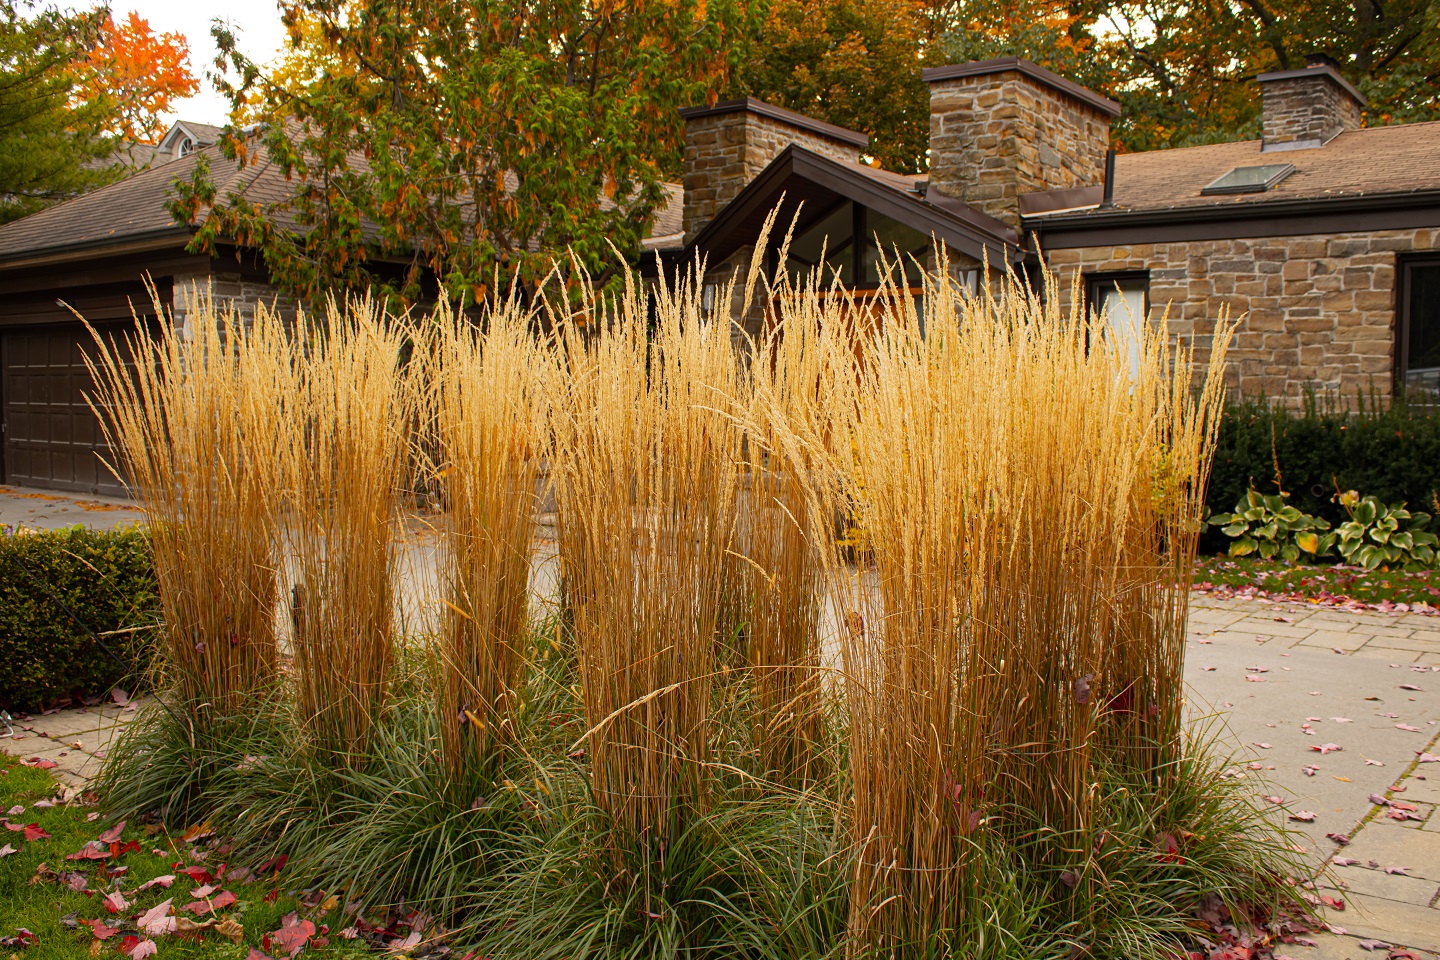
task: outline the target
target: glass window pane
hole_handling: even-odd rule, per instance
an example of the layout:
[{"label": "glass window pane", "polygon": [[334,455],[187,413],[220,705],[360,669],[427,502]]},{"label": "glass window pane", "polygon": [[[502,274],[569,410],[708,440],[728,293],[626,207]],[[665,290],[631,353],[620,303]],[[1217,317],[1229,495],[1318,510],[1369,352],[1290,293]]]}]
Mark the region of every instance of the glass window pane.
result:
[{"label": "glass window pane", "polygon": [[1407,279],[1408,359],[1406,374],[1406,388],[1434,391],[1440,390],[1440,264],[1410,266]]},{"label": "glass window pane", "polygon": [[830,283],[838,271],[842,283],[852,283],[853,206],[847,201],[828,214],[819,222],[799,233],[792,239],[787,258],[787,267],[793,280],[799,281],[808,276],[813,268],[818,266],[823,248],[826,262],[820,281],[823,285]]},{"label": "glass window pane", "polygon": [[863,249],[864,283],[879,283],[882,260],[890,262],[892,269],[896,267],[897,256],[908,285],[919,285],[923,274],[922,268],[929,246],[929,237],[906,225],[867,209],[865,245]]},{"label": "glass window pane", "polygon": [[1108,322],[1108,328],[1117,348],[1128,357],[1132,379],[1138,376],[1140,359],[1140,331],[1145,320],[1145,307],[1147,284],[1143,279],[1128,279],[1116,281],[1104,281],[1097,284],[1095,291],[1095,305],[1098,314]]}]

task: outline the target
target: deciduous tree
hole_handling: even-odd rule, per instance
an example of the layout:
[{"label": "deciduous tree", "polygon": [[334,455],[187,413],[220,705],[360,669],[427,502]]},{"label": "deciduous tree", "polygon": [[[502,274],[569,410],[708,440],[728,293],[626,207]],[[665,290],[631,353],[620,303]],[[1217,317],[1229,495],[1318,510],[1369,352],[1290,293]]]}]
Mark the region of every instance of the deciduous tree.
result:
[{"label": "deciduous tree", "polygon": [[98,40],[102,17],[99,13],[68,14],[54,9],[38,9],[9,0],[0,0],[0,223],[15,219],[106,181],[113,176],[104,161],[114,148],[105,131],[107,116],[103,105],[84,101],[78,91],[74,69]]},{"label": "deciduous tree", "polygon": [[194,249],[212,250],[227,237],[259,249],[273,278],[286,289],[308,299],[367,285],[406,301],[421,296],[425,277],[436,276],[448,296],[470,299],[486,296],[496,275],[535,285],[547,274],[554,258],[571,254],[589,270],[611,262],[612,248],[636,256],[656,210],[667,198],[662,181],[678,169],[680,126],[675,107],[712,98],[742,48],[749,8],[738,0],[558,0],[541,6],[517,0],[302,0],[286,10],[294,39],[305,42],[303,22],[346,67],[288,86],[238,55],[226,31],[216,32],[232,68],[226,87],[237,107],[258,89],[267,124],[253,139],[227,138],[227,155],[243,164],[272,163],[294,186],[287,200],[267,204],[217,195],[205,164],[178,191],[171,212],[199,224]]},{"label": "deciduous tree", "polygon": [[195,94],[199,89],[199,82],[190,71],[188,42],[182,33],[155,33],[148,22],[132,11],[124,21],[117,22],[108,13],[101,24],[99,40],[77,68],[78,96],[110,114],[107,131],[129,142],[156,143],[168,127],[163,115],[170,111],[175,101]]}]

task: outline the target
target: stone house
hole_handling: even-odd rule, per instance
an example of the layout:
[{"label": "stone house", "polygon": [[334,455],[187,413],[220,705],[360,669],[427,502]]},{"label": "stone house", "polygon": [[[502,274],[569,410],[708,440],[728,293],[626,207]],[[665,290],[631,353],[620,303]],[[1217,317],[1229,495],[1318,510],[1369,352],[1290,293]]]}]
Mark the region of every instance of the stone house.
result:
[{"label": "stone house", "polygon": [[706,254],[717,282],[748,261],[765,214],[782,201],[781,224],[800,211],[789,263],[772,268],[808,269],[827,238],[827,268],[857,286],[875,285],[879,249],[896,250],[933,265],[932,237],[945,245],[952,271],[972,287],[981,264],[1025,270],[1044,263],[1061,276],[1054,293],[1067,308],[1075,295],[1108,314],[1122,334],[1133,318],[1160,325],[1204,355],[1219,316],[1239,321],[1231,352],[1230,385],[1242,393],[1297,400],[1306,390],[1440,388],[1440,122],[1362,129],[1360,95],[1329,62],[1258,76],[1264,122],[1262,139],[1115,156],[1107,150],[1118,104],[1026,60],[1007,58],[924,70],[932,102],[929,171],[916,177],[887,173],[864,163],[865,136],[748,99],[681,111],[686,120],[683,232],[665,243],[676,263]]},{"label": "stone house", "polygon": [[[749,262],[768,214],[795,228],[784,264],[775,240],[762,252],[772,272],[822,269],[861,290],[877,287],[884,261],[901,254],[906,283],[919,292],[920,272],[945,261],[955,280],[974,290],[985,268],[1035,276],[1042,261],[1063,276],[1051,293],[1067,308],[1076,295],[1108,316],[1121,337],[1138,322],[1160,324],[1203,356],[1220,315],[1239,321],[1230,374],[1234,389],[1295,400],[1303,391],[1440,387],[1440,122],[1361,129],[1360,96],[1330,63],[1261,76],[1262,139],[1116,156],[1107,149],[1119,104],[1025,60],[1004,58],[924,70],[932,99],[929,172],[904,176],[866,163],[867,136],[749,98],[685,110],[684,174],[653,223],[641,269],[674,269],[704,256],[711,290]],[[89,386],[82,355],[92,341],[71,308],[111,337],[163,309],[183,315],[186,290],[197,283],[246,312],[277,295],[254,252],[232,246],[213,258],[186,253],[192,229],[175,223],[165,208],[172,184],[204,156],[222,194],[237,193],[260,204],[288,197],[289,184],[266,163],[237,172],[206,142],[213,130],[175,130],[165,163],[0,228],[0,482],[82,491],[119,492],[95,455],[107,452],[84,395]],[[765,321],[762,304],[738,321],[752,330]]]}]

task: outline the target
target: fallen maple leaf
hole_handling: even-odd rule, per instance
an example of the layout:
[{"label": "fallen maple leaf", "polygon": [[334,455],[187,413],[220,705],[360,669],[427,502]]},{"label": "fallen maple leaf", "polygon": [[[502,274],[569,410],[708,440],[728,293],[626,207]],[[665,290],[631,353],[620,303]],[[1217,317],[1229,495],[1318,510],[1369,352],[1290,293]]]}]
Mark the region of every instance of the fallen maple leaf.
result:
[{"label": "fallen maple leaf", "polygon": [[1408,867],[1402,867],[1389,866],[1384,868],[1384,872],[1389,875],[1407,875]]},{"label": "fallen maple leaf", "polygon": [[105,940],[119,932],[119,928],[109,927],[101,920],[96,919],[89,921],[79,921],[87,924],[91,929],[96,940]]},{"label": "fallen maple leaf", "polygon": [[98,840],[103,843],[108,844],[119,840],[127,821],[122,820],[114,826],[108,829],[99,835]]},{"label": "fallen maple leaf", "polygon": [[185,905],[182,909],[198,916],[202,916],[230,906],[237,902],[237,898],[231,891],[222,891],[213,897]]},{"label": "fallen maple leaf", "polygon": [[175,931],[175,919],[169,915],[173,899],[168,899],[142,914],[136,921],[138,928],[148,935],[153,936],[169,934]]},{"label": "fallen maple leaf", "polygon": [[1310,749],[1318,752],[1323,755],[1332,752],[1337,752],[1343,749],[1340,745],[1333,743],[1327,743],[1319,745],[1312,745]]},{"label": "fallen maple leaf", "polygon": [[0,857],[12,855],[18,852],[12,845],[8,843],[0,847]]},{"label": "fallen maple leaf", "polygon": [[1340,856],[1336,856],[1331,859],[1332,863],[1338,866],[1349,866],[1361,863],[1361,861],[1355,858]]},{"label": "fallen maple leaf", "polygon": [[131,960],[143,960],[156,954],[158,950],[156,943],[150,939],[146,939],[136,944],[129,954]]},{"label": "fallen maple leaf", "polygon": [[1407,683],[1398,685],[1398,689],[1406,690],[1408,691],[1423,692],[1419,686]]},{"label": "fallen maple leaf", "polygon": [[1433,755],[1427,752],[1418,753],[1418,763],[1423,763],[1440,762],[1440,756]]},{"label": "fallen maple leaf", "polygon": [[173,875],[163,875],[154,878],[141,884],[135,889],[134,893],[140,893],[155,887],[169,888],[177,878]]},{"label": "fallen maple leaf", "polygon": [[1319,767],[1312,764],[1302,767],[1302,771],[1306,776],[1314,777],[1319,768]]},{"label": "fallen maple leaf", "polygon": [[1320,900],[1327,906],[1337,911],[1342,911],[1346,908],[1343,899],[1326,895],[1321,895]]},{"label": "fallen maple leaf", "polygon": [[262,946],[266,949],[287,953],[291,957],[296,956],[304,947],[306,943],[317,932],[314,923],[308,920],[300,920],[294,911],[282,918],[282,928],[267,934],[262,940]]},{"label": "fallen maple leaf", "polygon": [[1394,726],[1398,729],[1410,732],[1421,732],[1421,728],[1405,723],[1399,723]]},{"label": "fallen maple leaf", "polygon": [[1346,834],[1338,833],[1328,833],[1326,837],[1341,846],[1348,846],[1353,840]]},{"label": "fallen maple leaf", "polygon": [[1371,765],[1383,767],[1385,764],[1381,761],[1376,760],[1368,758],[1364,758],[1364,763],[1367,765]]},{"label": "fallen maple leaf", "polygon": [[208,884],[213,882],[215,878],[210,873],[207,869],[197,866],[178,867],[175,873],[187,876],[193,881],[198,884]]},{"label": "fallen maple leaf", "polygon": [[1383,941],[1372,939],[1358,941],[1357,946],[1365,950],[1370,951],[1384,950],[1388,951],[1392,946],[1388,943]]},{"label": "fallen maple leaf", "polygon": [[216,889],[212,884],[203,884],[193,888],[190,892],[191,897],[197,899],[210,896]]},{"label": "fallen maple leaf", "polygon": [[1301,810],[1290,815],[1289,819],[1294,821],[1305,822],[1312,822],[1317,818],[1314,812]]},{"label": "fallen maple leaf", "polygon": [[38,840],[50,839],[51,835],[35,823],[24,825],[24,834],[26,842],[34,842]]},{"label": "fallen maple leaf", "polygon": [[102,904],[109,913],[119,913],[129,907],[130,903],[126,900],[121,891],[115,889],[103,899]]},{"label": "fallen maple leaf", "polygon": [[246,960],[272,960],[272,958],[253,947],[251,947],[249,953],[246,958]]}]

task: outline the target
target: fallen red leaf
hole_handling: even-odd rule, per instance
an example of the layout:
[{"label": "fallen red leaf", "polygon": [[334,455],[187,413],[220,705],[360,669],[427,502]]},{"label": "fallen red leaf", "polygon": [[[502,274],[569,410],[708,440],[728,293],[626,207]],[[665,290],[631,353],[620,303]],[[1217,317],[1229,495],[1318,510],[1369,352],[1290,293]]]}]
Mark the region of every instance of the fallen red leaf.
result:
[{"label": "fallen red leaf", "polygon": [[178,867],[175,873],[187,876],[197,884],[211,884],[215,879],[207,869],[197,866]]},{"label": "fallen red leaf", "polygon": [[24,835],[27,842],[34,842],[38,840],[50,839],[51,835],[35,823],[25,825],[24,830]]},{"label": "fallen red leaf", "polygon": [[109,858],[111,854],[110,846],[96,841],[89,841],[81,850],[67,856],[67,860],[101,860]]},{"label": "fallen red leaf", "polygon": [[127,821],[122,820],[117,824],[99,835],[98,839],[100,842],[108,844],[119,840]]},{"label": "fallen red leaf", "polygon": [[103,921],[97,919],[90,921],[80,921],[89,925],[96,940],[105,940],[119,932],[119,928],[108,927]]},{"label": "fallen red leaf", "polygon": [[283,918],[281,928],[265,935],[261,945],[266,949],[285,953],[292,958],[304,948],[306,942],[317,933],[314,923],[308,920],[300,920],[294,911]]},{"label": "fallen red leaf", "polygon": [[230,891],[222,891],[213,897],[187,904],[182,909],[197,916],[202,916],[223,909],[232,905],[237,901],[237,897]]}]

